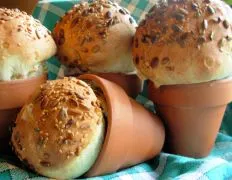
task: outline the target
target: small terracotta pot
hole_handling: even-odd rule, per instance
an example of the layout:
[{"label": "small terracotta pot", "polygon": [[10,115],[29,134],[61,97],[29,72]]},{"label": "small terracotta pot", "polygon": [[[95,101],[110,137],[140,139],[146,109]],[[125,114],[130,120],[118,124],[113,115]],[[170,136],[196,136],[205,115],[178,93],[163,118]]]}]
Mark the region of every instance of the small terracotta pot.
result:
[{"label": "small terracotta pot", "polygon": [[163,118],[167,127],[167,146],[170,151],[177,154],[198,158],[207,156],[210,152],[214,145],[216,137],[220,127],[227,104],[232,100],[232,78],[204,83],[185,85],[179,85],[161,86],[160,88],[156,88],[153,83],[149,82],[149,97],[156,105],[158,114]]},{"label": "small terracotta pot", "polygon": [[17,80],[5,82],[0,82],[0,139],[8,138],[9,134],[9,127],[12,122],[16,119],[17,114],[20,110],[20,107],[22,107],[29,97],[35,90],[39,86],[47,80],[47,75],[43,75],[43,76],[28,79],[24,80]]},{"label": "small terracotta pot", "polygon": [[165,134],[163,125],[160,119],[152,113],[147,110],[142,106],[130,98],[128,96],[122,88],[115,83],[102,78],[95,75],[83,75],[78,78],[85,80],[91,80],[97,84],[102,90],[105,96],[108,110],[107,125],[105,140],[102,147],[101,151],[97,160],[86,176],[91,177],[105,174],[114,172],[120,169],[128,167],[145,161],[150,159],[159,154],[163,146],[164,142]]}]

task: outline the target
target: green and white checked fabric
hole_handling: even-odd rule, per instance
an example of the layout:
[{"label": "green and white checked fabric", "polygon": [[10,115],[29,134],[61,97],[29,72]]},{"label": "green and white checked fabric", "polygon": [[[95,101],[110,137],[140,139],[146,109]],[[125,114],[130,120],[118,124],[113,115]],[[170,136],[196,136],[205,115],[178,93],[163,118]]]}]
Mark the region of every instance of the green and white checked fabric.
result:
[{"label": "green and white checked fabric", "polygon": [[[172,179],[177,180],[218,180],[225,179],[232,180],[232,104],[227,108],[223,122],[215,144],[215,146],[211,153],[207,158],[201,159],[196,159],[164,153],[149,161],[144,163],[118,172],[113,174],[89,179],[94,180],[151,180],[155,179],[168,180]],[[37,18],[47,27],[52,30],[56,22],[59,18],[61,16],[76,3],[80,0],[41,0],[39,3],[33,15]],[[42,180],[47,179],[36,174],[23,167],[21,163],[13,156],[0,156],[0,180],[18,180],[25,179]],[[136,20],[140,21],[149,9],[154,4],[155,0],[117,0],[121,5],[129,9]],[[49,79],[55,79],[63,76],[64,68],[54,57],[47,62],[49,70]],[[141,94],[137,98],[138,101],[148,108],[154,108],[151,102],[147,100],[147,98]],[[232,5],[232,0],[227,0],[228,3]]]}]

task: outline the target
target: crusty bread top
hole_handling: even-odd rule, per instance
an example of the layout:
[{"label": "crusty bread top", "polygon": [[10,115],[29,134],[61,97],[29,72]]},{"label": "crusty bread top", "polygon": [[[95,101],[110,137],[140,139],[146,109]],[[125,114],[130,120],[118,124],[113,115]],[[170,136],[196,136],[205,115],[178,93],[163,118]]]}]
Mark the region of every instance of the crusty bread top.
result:
[{"label": "crusty bread top", "polygon": [[232,31],[231,27],[232,17],[232,10],[226,3],[220,0],[171,0],[165,1],[163,0],[156,4],[149,12],[146,17],[146,19],[141,22],[136,33],[133,44],[133,52],[134,62],[140,76],[145,79],[149,79],[154,82],[156,86],[176,84],[183,84],[200,83],[224,78],[232,74],[232,58],[231,54],[232,50]]},{"label": "crusty bread top", "polygon": [[90,86],[84,82],[75,78],[65,78],[61,80],[50,81],[43,85],[41,87],[24,107],[18,116],[16,122],[16,126],[14,127],[11,140],[16,153],[20,159],[28,164],[31,168],[40,173],[44,171],[44,168],[48,167],[52,170],[58,169],[67,165],[78,157],[85,149],[91,141],[99,124],[104,123],[103,114],[96,96]]},{"label": "crusty bread top", "polygon": [[78,67],[83,72],[119,72],[124,73],[133,72],[134,70],[133,60],[131,52],[133,36],[134,36],[137,25],[135,21],[128,11],[117,4],[107,0],[98,0],[88,3],[76,4],[71,10],[66,13],[56,25],[53,32],[53,35],[58,47],[58,57],[62,63],[71,67]]},{"label": "crusty bread top", "polygon": [[30,65],[46,60],[52,56],[56,53],[56,46],[54,41],[49,30],[45,27],[37,20],[23,12],[18,10],[19,9],[14,9],[0,8],[0,62],[6,60],[10,56],[14,56],[21,60],[21,62],[25,64]]}]

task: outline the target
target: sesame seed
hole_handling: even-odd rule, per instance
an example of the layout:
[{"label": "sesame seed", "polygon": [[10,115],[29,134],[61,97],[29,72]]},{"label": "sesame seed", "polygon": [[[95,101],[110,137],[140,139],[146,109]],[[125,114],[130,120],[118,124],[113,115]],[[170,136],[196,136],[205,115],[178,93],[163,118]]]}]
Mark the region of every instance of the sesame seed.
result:
[{"label": "sesame seed", "polygon": [[108,4],[103,4],[103,7],[108,8],[112,7]]},{"label": "sesame seed", "polygon": [[73,152],[68,153],[73,156],[74,155],[76,154]]},{"label": "sesame seed", "polygon": [[164,57],[162,60],[162,64],[164,65],[169,63],[170,61],[169,57]]},{"label": "sesame seed", "polygon": [[208,27],[208,21],[205,19],[204,18],[202,25],[203,30],[206,30]]},{"label": "sesame seed", "polygon": [[70,130],[66,131],[70,134],[73,132]]},{"label": "sesame seed", "polygon": [[42,37],[40,32],[37,28],[36,31],[35,30],[37,38],[39,39],[43,38]]},{"label": "sesame seed", "polygon": [[209,36],[209,39],[212,41],[214,38],[214,32],[212,31]]},{"label": "sesame seed", "polygon": [[100,6],[99,9],[100,12],[103,12],[104,9],[103,6]]},{"label": "sesame seed", "polygon": [[99,52],[100,50],[100,46],[99,45],[95,45],[92,49],[92,52],[95,53]]},{"label": "sesame seed", "polygon": [[179,8],[179,12],[185,15],[188,15],[188,11],[187,10],[183,8]]}]

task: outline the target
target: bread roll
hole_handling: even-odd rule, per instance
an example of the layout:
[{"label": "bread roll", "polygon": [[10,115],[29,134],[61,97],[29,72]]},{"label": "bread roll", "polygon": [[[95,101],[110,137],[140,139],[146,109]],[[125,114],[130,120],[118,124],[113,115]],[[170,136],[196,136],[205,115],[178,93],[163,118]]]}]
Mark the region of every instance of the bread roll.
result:
[{"label": "bread roll", "polygon": [[45,27],[37,20],[23,12],[16,9],[12,9],[0,8],[0,81],[6,81],[16,79],[23,79],[40,75],[44,72],[45,68],[44,67],[43,62],[52,56],[56,53],[56,45],[53,39],[49,30]]},{"label": "bread roll", "polygon": [[98,72],[105,73],[109,72],[118,73],[129,73],[134,72],[135,68],[134,68],[131,50],[133,37],[137,26],[136,22],[125,8],[121,7],[116,3],[106,0],[96,0],[89,3],[76,4],[71,10],[66,13],[56,25],[53,32],[54,38],[58,47],[58,51],[57,54],[62,63],[73,68],[77,68],[83,72],[90,72],[94,73]]},{"label": "bread roll", "polygon": [[153,81],[156,86],[178,84],[188,84],[206,82],[221,79],[231,75],[232,71],[232,58],[231,54],[232,50],[232,30],[231,26],[232,18],[232,10],[226,3],[220,0],[172,0],[164,1],[164,0],[156,4],[148,13],[145,20],[142,21],[139,26],[136,33],[133,44],[133,52],[134,62],[141,78]]},{"label": "bread roll", "polygon": [[[13,147],[20,160],[27,164],[32,169],[42,175],[53,178],[62,179],[70,179],[82,175],[89,170],[94,163],[97,157],[104,139],[105,125],[101,103],[105,102],[103,97],[98,99],[91,87],[84,82],[75,78],[64,78],[64,79],[48,82],[42,86],[35,94],[31,100],[25,105],[16,120],[16,125],[13,129],[12,137],[11,139]],[[98,96],[104,93],[98,92]]]}]

